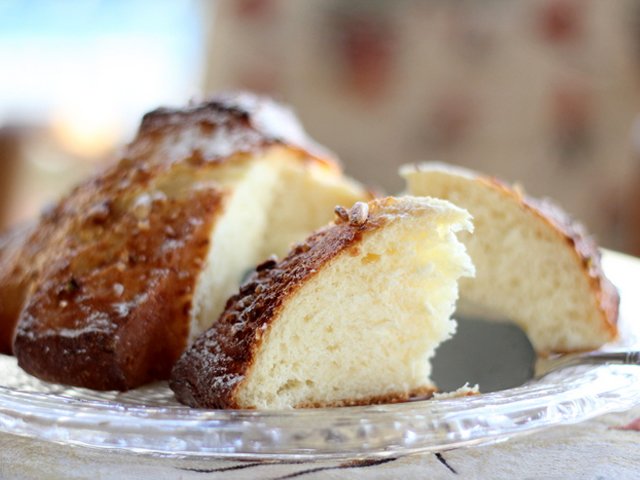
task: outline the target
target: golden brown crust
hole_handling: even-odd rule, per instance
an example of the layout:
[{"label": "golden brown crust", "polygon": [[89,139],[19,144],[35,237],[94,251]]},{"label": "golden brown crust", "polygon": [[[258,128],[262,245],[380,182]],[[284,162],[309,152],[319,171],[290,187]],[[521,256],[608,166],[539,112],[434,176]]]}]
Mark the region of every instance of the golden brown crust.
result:
[{"label": "golden brown crust", "polygon": [[512,197],[524,208],[530,211],[543,222],[550,226],[569,247],[571,251],[575,253],[577,263],[588,279],[592,293],[597,300],[597,306],[603,320],[603,327],[610,339],[614,340],[618,334],[617,325],[620,298],[618,290],[606,276],[602,267],[600,250],[592,237],[588,235],[585,227],[574,219],[559,206],[549,199],[537,199],[527,196],[520,189],[512,188],[496,178],[478,176],[479,180],[508,196]]},{"label": "golden brown crust", "polygon": [[174,362],[185,347],[193,292],[197,278],[208,249],[209,233],[223,199],[219,191],[208,189],[195,191],[181,199],[158,198],[152,201],[143,223],[132,211],[113,211],[91,230],[83,228],[83,234],[92,236],[77,243],[74,239],[60,246],[64,253],[45,267],[22,313],[15,342],[15,348],[20,367],[43,379],[102,390],[109,389],[124,390],[157,378],[166,378]]},{"label": "golden brown crust", "polygon": [[243,408],[237,402],[235,393],[252,366],[264,333],[276,318],[285,302],[305,283],[340,253],[357,247],[365,233],[373,231],[385,224],[385,218],[372,216],[365,222],[358,213],[351,219],[338,213],[335,224],[319,231],[297,246],[279,263],[274,258],[259,265],[237,294],[230,298],[219,320],[208,330],[198,337],[177,362],[171,376],[170,385],[179,401],[190,406],[205,408]]},{"label": "golden brown crust", "polygon": [[[9,297],[13,301],[0,303],[3,343],[11,339],[18,312],[22,311],[14,341],[14,351],[22,368],[46,380],[99,389],[128,389],[150,380],[167,378],[170,368],[186,344],[191,298],[208,245],[210,231],[227,194],[211,173],[231,163],[239,165],[252,158],[251,152],[283,144],[303,154],[299,157],[340,170],[330,159],[316,157],[302,149],[309,143],[292,115],[269,101],[251,95],[225,95],[183,110],[160,109],[145,116],[136,139],[126,148],[121,161],[80,185],[41,217],[35,228],[9,242],[12,248],[0,249],[0,300]],[[20,274],[11,280],[17,268]]]}]

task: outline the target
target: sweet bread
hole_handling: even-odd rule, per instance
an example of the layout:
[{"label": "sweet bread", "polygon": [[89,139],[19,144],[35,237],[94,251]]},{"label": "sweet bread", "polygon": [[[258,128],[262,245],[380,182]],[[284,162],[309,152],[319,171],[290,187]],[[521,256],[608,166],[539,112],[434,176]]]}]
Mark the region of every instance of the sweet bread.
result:
[{"label": "sweet bread", "polygon": [[170,384],[180,402],[196,407],[277,409],[295,407],[322,407],[402,401],[414,396],[427,396],[436,390],[430,379],[430,358],[439,344],[453,334],[456,323],[450,319],[457,297],[458,277],[473,275],[473,265],[455,233],[472,229],[469,213],[443,200],[409,197],[389,198],[356,203],[350,210],[338,208],[336,222],[319,231],[297,246],[282,261],[270,260],[260,265],[236,295],[230,298],[220,319],[193,343],[173,368]]},{"label": "sweet bread", "polygon": [[0,305],[0,320],[16,325],[12,348],[22,369],[45,380],[97,389],[129,389],[153,380],[167,378],[172,366],[192,338],[210,325],[219,315],[228,296],[236,290],[245,272],[271,253],[280,254],[317,227],[330,221],[333,205],[370,197],[362,187],[345,177],[333,156],[308,139],[290,111],[265,99],[245,94],[228,94],[182,109],[160,109],[145,115],[135,140],[124,150],[120,162],[82,184],[41,216],[19,247],[0,253],[0,258],[21,259],[26,269],[16,287],[23,305]]},{"label": "sweet bread", "polygon": [[534,347],[539,353],[560,352],[595,349],[616,338],[619,297],[616,289],[603,273],[598,247],[582,226],[549,200],[536,200],[525,195],[520,187],[511,187],[500,181],[463,168],[437,163],[404,166],[400,172],[407,180],[409,194],[428,195],[449,200],[470,212],[474,219],[475,230],[473,235],[462,234],[460,238],[466,245],[477,271],[475,279],[463,279],[460,285],[461,305],[467,309],[480,310],[513,320],[527,333]]}]

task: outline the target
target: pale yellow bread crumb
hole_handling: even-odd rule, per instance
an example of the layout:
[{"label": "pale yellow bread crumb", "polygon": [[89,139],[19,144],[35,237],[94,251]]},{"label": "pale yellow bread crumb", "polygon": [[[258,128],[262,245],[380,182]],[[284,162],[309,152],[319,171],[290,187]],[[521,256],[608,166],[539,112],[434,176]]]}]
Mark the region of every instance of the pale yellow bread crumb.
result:
[{"label": "pale yellow bread crumb", "polygon": [[294,407],[351,405],[405,400],[415,395],[429,395],[435,388],[430,379],[430,360],[437,346],[453,334],[456,323],[450,319],[458,295],[457,282],[460,277],[473,275],[474,267],[455,234],[472,230],[470,216],[466,211],[443,200],[411,197],[381,199],[357,204],[351,210],[339,209],[336,222],[313,235],[281,261],[263,265],[228,303],[219,321],[187,350],[174,369],[171,384],[179,400],[190,405],[202,407],[278,409]]},{"label": "pale yellow bread crumb", "polygon": [[474,279],[462,279],[460,286],[462,303],[477,309],[494,312],[515,322],[526,332],[536,350],[540,353],[595,349],[615,338],[619,298],[616,289],[605,277],[600,265],[600,254],[595,244],[586,234],[583,227],[572,220],[561,209],[550,202],[527,198],[520,187],[511,187],[493,178],[486,177],[470,170],[437,163],[404,166],[400,172],[406,179],[409,193],[416,195],[428,195],[449,200],[459,206],[468,209],[474,218],[475,232],[472,236],[462,233],[460,239],[465,243],[478,273]]}]

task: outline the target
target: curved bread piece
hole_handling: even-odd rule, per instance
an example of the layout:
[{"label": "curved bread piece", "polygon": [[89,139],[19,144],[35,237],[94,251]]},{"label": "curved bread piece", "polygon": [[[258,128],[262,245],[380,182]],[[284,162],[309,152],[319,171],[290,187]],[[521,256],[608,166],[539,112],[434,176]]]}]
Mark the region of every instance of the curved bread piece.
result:
[{"label": "curved bread piece", "polygon": [[[328,213],[317,214],[318,204],[331,209],[338,201],[354,201],[368,196],[358,185],[343,176],[337,163],[309,141],[291,113],[268,100],[246,95],[224,95],[185,109],[161,109],[146,115],[135,140],[125,149],[120,162],[82,184],[43,215],[20,247],[12,251],[11,258],[21,259],[24,282],[15,285],[15,305],[0,305],[0,317],[8,326],[16,312],[21,311],[13,345],[19,364],[28,372],[47,380],[97,389],[128,389],[152,380],[168,378],[171,367],[190,340],[216,320],[228,296],[235,291],[245,271],[270,254],[285,252],[290,244],[331,219]],[[284,200],[296,206],[296,210],[276,208]],[[0,273],[0,290],[7,275],[9,270]],[[285,181],[291,185],[304,184],[304,188],[286,188]],[[277,235],[271,235],[272,224],[279,227]]]},{"label": "curved bread piece", "polygon": [[174,368],[170,384],[179,401],[192,406],[212,408],[256,408],[267,409],[351,405],[399,401],[432,393],[429,359],[438,345],[453,333],[456,325],[450,318],[457,296],[457,281],[460,276],[473,274],[473,266],[454,232],[472,229],[468,212],[441,200],[405,197],[374,200],[367,204],[359,202],[349,211],[338,209],[335,223],[319,231],[297,246],[281,261],[270,260],[260,265],[236,295],[230,298],[220,319],[185,352]]},{"label": "curved bread piece", "polygon": [[470,211],[474,218],[475,235],[462,237],[477,269],[476,279],[461,281],[461,300],[473,307],[480,307],[513,320],[527,333],[535,349],[540,353],[559,352],[594,349],[615,338],[619,299],[617,291],[602,271],[599,249],[583,228],[552,202],[537,200],[525,196],[519,188],[513,188],[495,179],[464,169],[436,163],[429,163],[416,166],[406,166],[400,171],[408,183],[408,192],[418,195],[430,195],[448,200]]}]

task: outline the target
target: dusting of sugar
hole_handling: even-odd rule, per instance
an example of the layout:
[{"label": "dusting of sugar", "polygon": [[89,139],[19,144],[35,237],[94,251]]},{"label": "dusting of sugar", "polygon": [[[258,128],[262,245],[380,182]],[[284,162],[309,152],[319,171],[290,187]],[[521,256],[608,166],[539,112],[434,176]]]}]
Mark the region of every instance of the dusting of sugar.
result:
[{"label": "dusting of sugar", "polygon": [[117,315],[123,318],[129,315],[130,311],[137,307],[148,299],[148,294],[144,293],[135,296],[131,301],[115,303],[112,305],[114,310]]},{"label": "dusting of sugar", "polygon": [[332,164],[337,163],[335,155],[310,139],[291,110],[266,98],[248,94],[228,93],[215,96],[210,101],[181,110],[159,109],[144,117],[142,131],[166,127],[160,140],[154,137],[153,141],[143,140],[144,135],[131,145],[131,156],[147,156],[152,149],[161,155],[163,163],[173,163],[195,158],[196,163],[217,161],[240,152],[250,152],[266,144],[284,143],[305,149],[321,158],[330,159]]},{"label": "dusting of sugar", "polygon": [[145,192],[139,195],[135,200],[132,206],[131,210],[136,218],[141,221],[146,220],[151,212],[152,205],[152,199],[150,194]]},{"label": "dusting of sugar", "polygon": [[124,293],[124,287],[123,285],[119,283],[115,283],[113,286],[113,288],[115,295],[119,297],[120,296]]},{"label": "dusting of sugar", "polygon": [[224,374],[219,376],[215,377],[214,382],[214,388],[219,389],[227,389],[231,388],[240,382],[244,379],[244,375],[232,374]]},{"label": "dusting of sugar", "polygon": [[76,338],[86,334],[99,333],[110,334],[116,330],[116,326],[112,321],[107,313],[98,311],[93,311],[86,319],[85,326],[72,328],[61,328],[51,329],[38,334],[37,337],[44,337],[51,336],[53,337]]},{"label": "dusting of sugar", "polygon": [[184,242],[180,240],[174,239],[168,239],[163,242],[161,249],[163,254],[171,251],[180,249],[183,246]]},{"label": "dusting of sugar", "polygon": [[223,123],[217,125],[213,133],[204,136],[200,126],[196,125],[165,135],[156,147],[163,157],[171,161],[178,162],[191,157],[196,151],[203,157],[204,161],[213,161],[230,156],[238,152],[250,152],[264,141],[264,136],[250,129],[234,127]]}]

